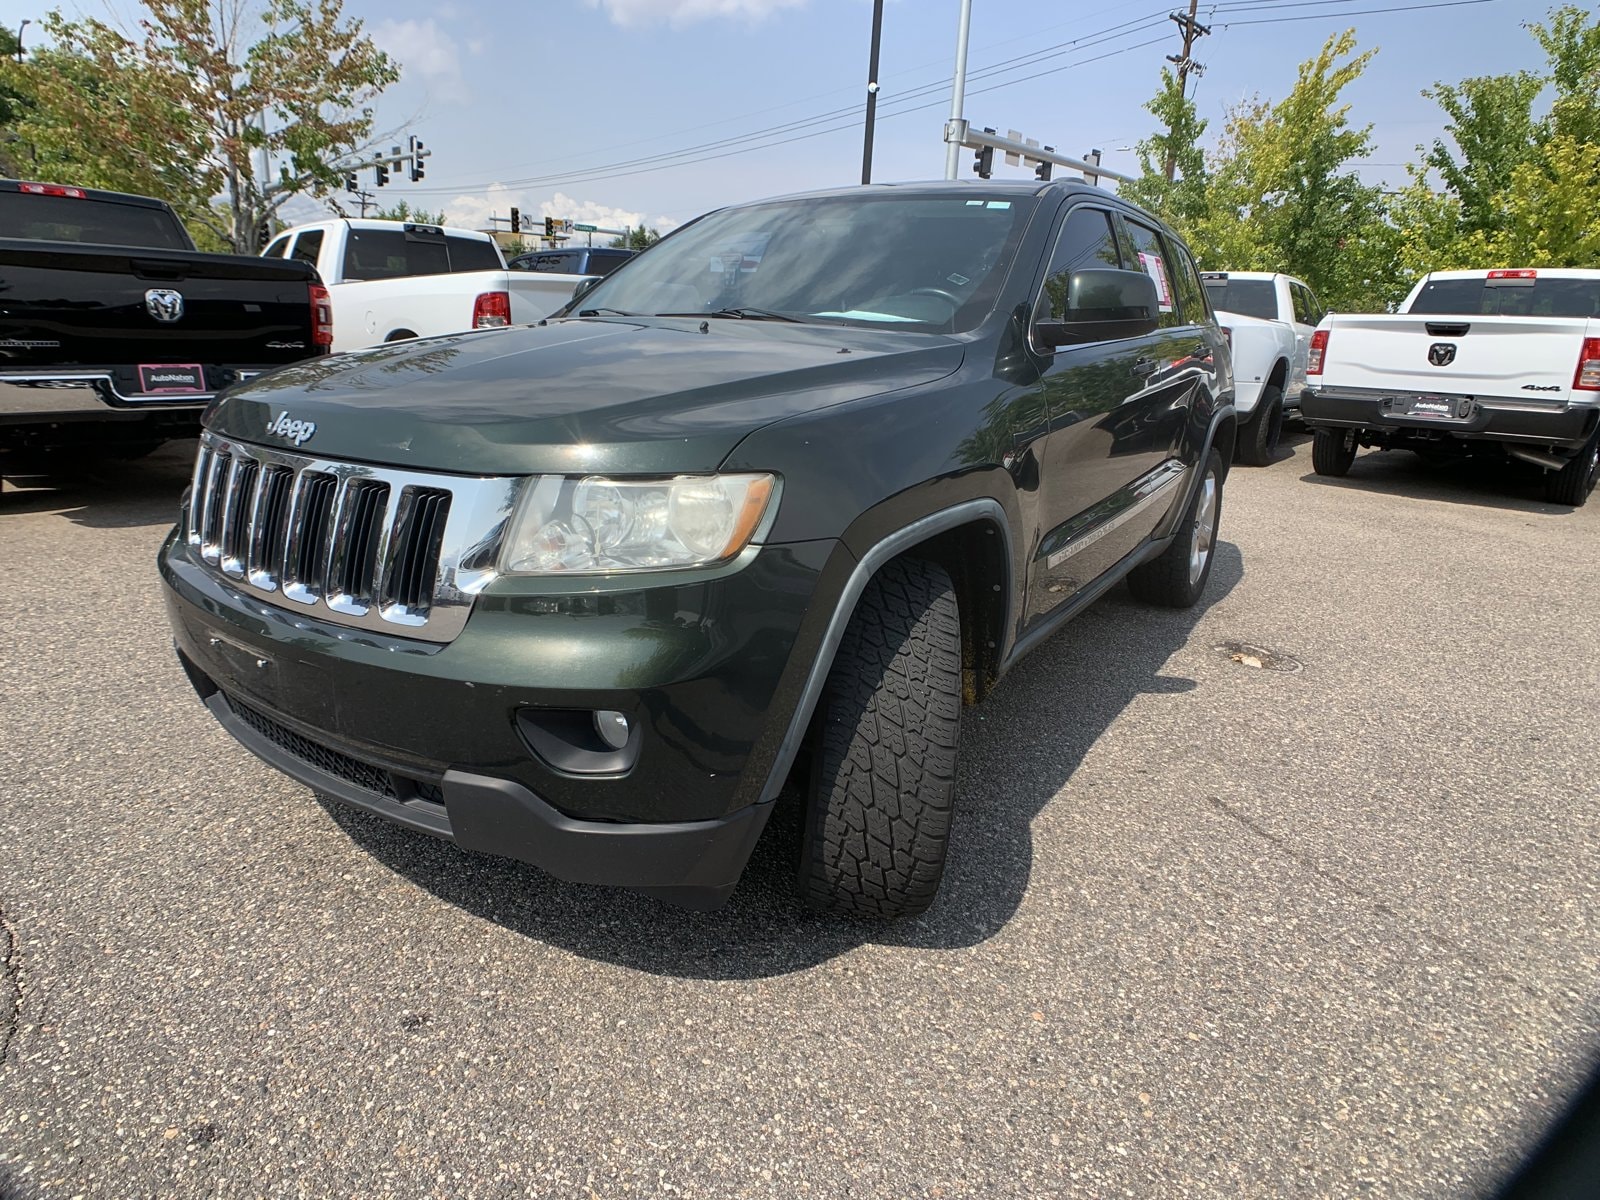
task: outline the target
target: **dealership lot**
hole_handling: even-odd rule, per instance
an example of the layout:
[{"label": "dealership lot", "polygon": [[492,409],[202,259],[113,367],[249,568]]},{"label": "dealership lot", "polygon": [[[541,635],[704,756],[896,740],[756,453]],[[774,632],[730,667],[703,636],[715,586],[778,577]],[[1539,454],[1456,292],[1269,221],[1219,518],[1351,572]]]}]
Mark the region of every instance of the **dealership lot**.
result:
[{"label": "dealership lot", "polygon": [[780,823],[725,911],[695,915],[625,894],[567,885],[323,804],[234,745],[193,697],[170,651],[153,560],[186,477],[191,443],[65,489],[0,494],[0,812],[7,851],[0,863],[0,1195],[879,1196],[1462,1194],[1495,1178],[1558,1107],[1598,1048],[1594,981],[1600,972],[1599,617],[1592,594],[1600,502],[1573,512],[1542,503],[1533,470],[1426,467],[1408,454],[1360,457],[1347,480],[1314,479],[1303,437],[1273,467],[1230,476],[1214,577],[1201,609],[1153,612],[1115,593],[1030,658],[964,724],[956,847],[942,898],[927,916],[884,929],[802,915],[789,897],[793,829]]}]

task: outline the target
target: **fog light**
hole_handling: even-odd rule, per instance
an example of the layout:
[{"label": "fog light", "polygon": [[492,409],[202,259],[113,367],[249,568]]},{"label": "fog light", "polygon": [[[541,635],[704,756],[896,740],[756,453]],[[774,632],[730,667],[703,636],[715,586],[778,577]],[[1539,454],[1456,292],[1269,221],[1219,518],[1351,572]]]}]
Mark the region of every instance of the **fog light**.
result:
[{"label": "fog light", "polygon": [[630,733],[630,724],[626,715],[618,711],[610,710],[598,710],[594,716],[595,728],[601,739],[614,750],[621,750],[628,744]]}]

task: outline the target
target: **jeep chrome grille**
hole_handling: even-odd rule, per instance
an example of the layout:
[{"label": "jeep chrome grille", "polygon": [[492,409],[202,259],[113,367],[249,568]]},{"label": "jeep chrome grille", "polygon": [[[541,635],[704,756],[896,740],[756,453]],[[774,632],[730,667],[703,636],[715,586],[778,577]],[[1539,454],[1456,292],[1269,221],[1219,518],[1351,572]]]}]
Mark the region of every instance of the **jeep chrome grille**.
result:
[{"label": "jeep chrome grille", "polygon": [[340,624],[438,642],[450,641],[464,625],[474,597],[493,577],[501,532],[514,504],[520,480],[422,474],[327,460],[236,442],[207,433],[202,436],[184,532],[193,555],[213,573],[288,612],[303,611]]}]

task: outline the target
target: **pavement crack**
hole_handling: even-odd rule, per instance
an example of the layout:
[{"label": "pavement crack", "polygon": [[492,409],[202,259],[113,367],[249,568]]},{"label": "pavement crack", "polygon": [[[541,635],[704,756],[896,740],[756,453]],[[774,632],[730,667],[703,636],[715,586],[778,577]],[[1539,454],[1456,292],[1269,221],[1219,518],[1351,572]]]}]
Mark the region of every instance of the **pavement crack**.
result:
[{"label": "pavement crack", "polygon": [[23,1003],[21,949],[21,940],[12,922],[0,907],[0,1064],[4,1063],[8,1055],[11,1043],[20,1026]]},{"label": "pavement crack", "polygon": [[[1248,815],[1228,804],[1218,796],[1207,796],[1210,806],[1251,833],[1273,845],[1287,857],[1342,893],[1370,906],[1379,915],[1398,921],[1402,920],[1402,913],[1372,892],[1329,870]],[[1491,978],[1519,989],[1532,999],[1547,1003],[1551,1000],[1542,989],[1486,960],[1475,950],[1417,920],[1414,927],[1423,938],[1439,948],[1471,962]]]}]

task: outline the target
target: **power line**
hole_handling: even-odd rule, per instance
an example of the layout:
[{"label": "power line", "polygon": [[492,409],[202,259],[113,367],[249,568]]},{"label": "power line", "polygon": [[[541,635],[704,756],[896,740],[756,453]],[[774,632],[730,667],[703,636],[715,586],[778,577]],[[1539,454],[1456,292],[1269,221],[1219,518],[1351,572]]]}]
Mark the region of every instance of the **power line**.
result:
[{"label": "power line", "polygon": [[1327,20],[1334,15],[1342,19],[1349,16],[1418,11],[1492,3],[1498,0],[1435,0],[1437,2],[1358,10],[1340,10],[1337,14],[1327,13],[1231,21],[1223,20],[1219,22],[1223,29],[1252,25],[1284,23],[1311,20]]},{"label": "power line", "polygon": [[[1163,8],[1143,17],[1123,22],[1065,42],[994,63],[969,73],[968,80],[980,80],[1024,69],[1077,49],[1084,49],[1138,33],[1163,21],[1167,10]],[[660,162],[794,131],[816,123],[847,117],[854,120],[863,112],[864,104],[854,104],[741,134],[632,160],[634,166]],[[590,168],[578,168],[543,176],[493,181],[477,185],[443,186],[410,190],[420,194],[446,194],[482,190],[491,186],[520,187],[588,178],[595,170],[603,170],[614,164],[599,164]],[[941,79],[883,100],[885,104],[902,102],[937,92],[942,93],[948,86],[948,81]],[[1002,86],[1034,79],[1051,70],[1006,81]]]}]

